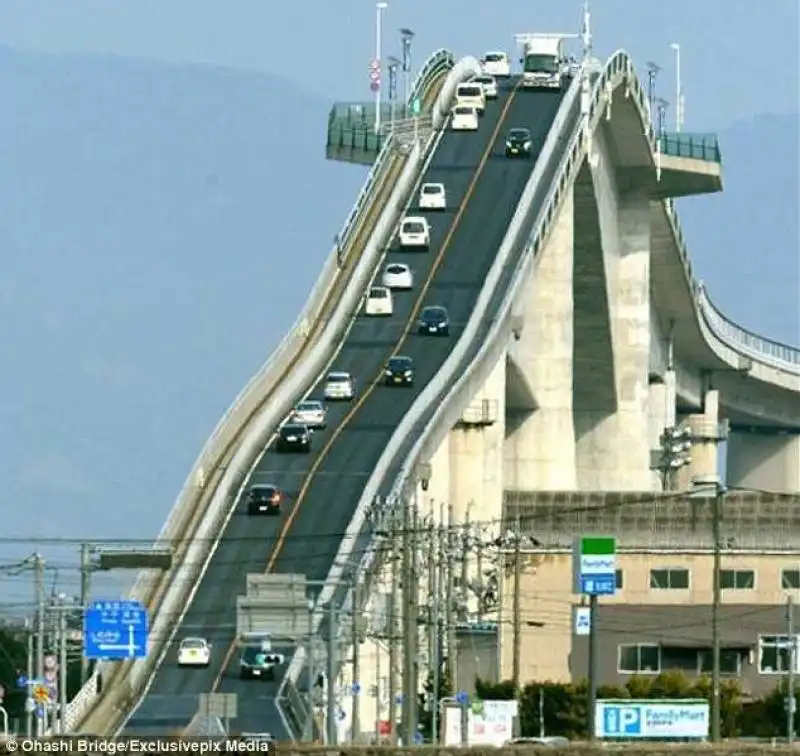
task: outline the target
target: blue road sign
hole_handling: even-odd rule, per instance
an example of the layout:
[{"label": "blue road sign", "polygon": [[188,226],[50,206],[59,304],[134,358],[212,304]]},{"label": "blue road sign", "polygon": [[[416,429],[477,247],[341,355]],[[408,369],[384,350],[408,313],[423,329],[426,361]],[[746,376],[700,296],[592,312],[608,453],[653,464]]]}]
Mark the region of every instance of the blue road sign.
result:
[{"label": "blue road sign", "polygon": [[84,611],[84,656],[88,659],[120,659],[145,657],[147,653],[149,626],[149,622],[146,608],[139,601],[98,601],[93,603]]},{"label": "blue road sign", "polygon": [[403,704],[404,697],[402,693],[398,693],[395,698],[396,703],[399,705]]},{"label": "blue road sign", "polygon": [[580,577],[580,593],[587,595],[614,595],[616,588],[616,575],[584,575]]},{"label": "blue road sign", "polygon": [[36,705],[34,712],[35,716],[39,718],[44,718],[45,714],[45,710],[43,706],[41,705]]},{"label": "blue road sign", "polygon": [[24,675],[20,675],[17,679],[16,683],[18,687],[23,688],[27,687],[28,683],[28,678]]},{"label": "blue road sign", "polygon": [[351,690],[354,695],[358,695],[361,691],[361,687],[359,682],[354,682],[353,681]]},{"label": "blue road sign", "polygon": [[418,732],[415,732],[413,737],[414,741],[414,743],[419,744],[423,743],[424,739],[424,737],[421,732],[417,731]]},{"label": "blue road sign", "polygon": [[458,704],[463,706],[469,704],[469,694],[465,691],[461,690],[456,694],[455,699]]}]

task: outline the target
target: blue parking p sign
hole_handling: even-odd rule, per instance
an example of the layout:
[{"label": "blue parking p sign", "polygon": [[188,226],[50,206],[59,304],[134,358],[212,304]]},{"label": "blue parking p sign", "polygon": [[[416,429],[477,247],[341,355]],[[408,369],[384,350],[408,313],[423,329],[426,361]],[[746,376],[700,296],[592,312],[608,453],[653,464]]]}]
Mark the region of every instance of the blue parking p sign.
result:
[{"label": "blue parking p sign", "polygon": [[603,732],[606,737],[634,737],[641,736],[642,732],[641,711],[637,706],[607,706],[603,707]]}]

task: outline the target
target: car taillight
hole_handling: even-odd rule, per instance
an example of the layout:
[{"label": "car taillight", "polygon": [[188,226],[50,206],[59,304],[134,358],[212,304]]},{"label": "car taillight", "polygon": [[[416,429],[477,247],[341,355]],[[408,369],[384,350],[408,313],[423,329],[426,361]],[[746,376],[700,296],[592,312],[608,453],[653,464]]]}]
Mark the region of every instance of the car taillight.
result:
[{"label": "car taillight", "polygon": [[272,498],[272,501],[276,503],[280,501],[281,497],[279,493],[275,493]]}]

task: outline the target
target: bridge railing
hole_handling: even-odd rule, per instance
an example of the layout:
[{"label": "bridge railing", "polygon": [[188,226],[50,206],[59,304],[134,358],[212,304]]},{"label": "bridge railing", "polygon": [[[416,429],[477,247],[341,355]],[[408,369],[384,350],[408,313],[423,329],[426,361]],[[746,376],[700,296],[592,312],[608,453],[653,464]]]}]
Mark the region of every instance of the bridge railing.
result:
[{"label": "bridge railing", "polygon": [[[254,407],[270,380],[275,380],[307,343],[313,325],[325,303],[335,280],[340,273],[338,262],[339,250],[346,247],[363,220],[369,207],[373,190],[380,184],[397,155],[391,138],[386,141],[337,237],[337,241],[296,322],[266,362],[240,393],[223,416],[206,442],[161,530],[154,548],[161,548],[169,544],[181,544],[186,530],[194,519],[199,501],[210,482],[231,440],[252,414]],[[115,670],[114,663],[100,661],[91,677],[69,704],[65,719],[70,730],[78,725],[98,702],[97,677],[101,675],[106,683]],[[412,97],[422,97],[434,81],[452,66],[453,56],[449,51],[441,49],[434,52],[423,65],[412,87]],[[149,605],[155,589],[163,577],[147,570],[139,573],[129,596]]]},{"label": "bridge railing", "polygon": [[663,155],[685,158],[689,158],[721,163],[722,157],[717,134],[701,134],[670,132],[662,132],[659,136],[661,151]]}]

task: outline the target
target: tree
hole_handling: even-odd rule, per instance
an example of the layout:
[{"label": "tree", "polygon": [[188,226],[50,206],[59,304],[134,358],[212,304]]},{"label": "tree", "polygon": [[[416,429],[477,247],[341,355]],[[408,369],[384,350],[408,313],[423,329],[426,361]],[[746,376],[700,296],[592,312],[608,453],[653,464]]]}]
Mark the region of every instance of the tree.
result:
[{"label": "tree", "polygon": [[433,672],[429,673],[422,692],[419,696],[419,730],[426,742],[431,742],[433,738],[433,718],[434,706],[443,699],[453,696],[453,687],[449,677],[446,664],[442,664],[439,678],[438,695],[434,696],[434,677]]},{"label": "tree", "polygon": [[516,698],[518,693],[512,680],[493,682],[484,681],[477,677],[475,683],[476,696],[482,700],[512,700]]},{"label": "tree", "polygon": [[26,692],[18,687],[17,680],[27,667],[27,639],[24,631],[7,627],[0,629],[0,684],[6,690],[4,704],[10,718],[17,718],[23,716],[26,696]]}]

